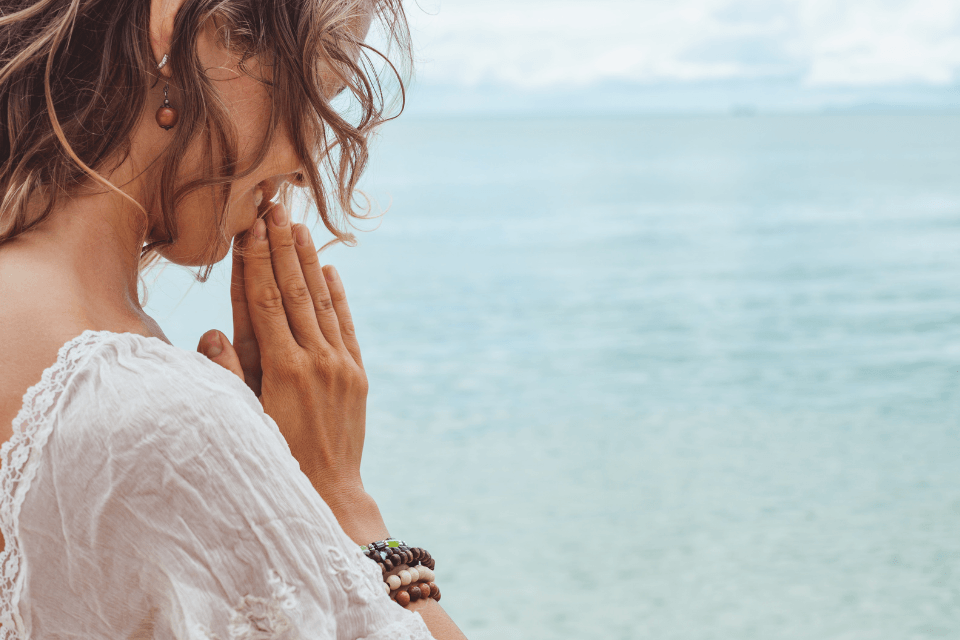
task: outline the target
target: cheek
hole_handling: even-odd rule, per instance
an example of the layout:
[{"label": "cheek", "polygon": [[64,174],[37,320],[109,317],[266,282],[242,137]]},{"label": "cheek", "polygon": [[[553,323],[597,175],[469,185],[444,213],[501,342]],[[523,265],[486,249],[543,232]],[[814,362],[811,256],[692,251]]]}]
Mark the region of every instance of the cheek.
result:
[{"label": "cheek", "polygon": [[[232,184],[230,203],[222,228],[218,219],[220,210],[209,190],[196,191],[188,195],[177,208],[178,240],[173,246],[163,248],[159,253],[167,260],[183,266],[200,266],[217,262],[225,257],[229,251],[233,236],[250,228],[256,220],[257,208],[254,199],[254,191],[258,183],[267,178],[296,171],[298,166],[286,133],[282,128],[274,137],[263,163],[253,174]],[[249,169],[263,142],[270,119],[271,102],[267,87],[253,78],[243,76],[216,83],[237,136],[236,140],[241,172]],[[198,139],[183,158],[181,179],[190,180],[204,173]]]},{"label": "cheek", "polygon": [[[223,95],[237,138],[237,148],[240,170],[245,171],[251,168],[267,138],[273,107],[269,88],[253,78],[243,77],[227,83]],[[300,164],[289,135],[288,128],[281,122],[270,137],[270,143],[261,163],[256,167],[253,175],[237,182],[235,189],[243,192],[253,189],[261,180],[293,173],[300,169]]]},{"label": "cheek", "polygon": [[223,92],[224,102],[230,115],[232,125],[237,135],[238,155],[242,169],[249,167],[263,141],[268,130],[272,106],[267,87],[251,78],[244,77],[225,84],[229,85],[228,90]]}]

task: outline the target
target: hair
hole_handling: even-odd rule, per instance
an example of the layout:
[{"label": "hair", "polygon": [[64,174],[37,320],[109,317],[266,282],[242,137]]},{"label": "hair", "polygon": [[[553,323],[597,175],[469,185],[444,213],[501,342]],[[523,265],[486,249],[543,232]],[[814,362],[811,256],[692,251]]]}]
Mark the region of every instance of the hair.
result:
[{"label": "hair", "polygon": [[[179,121],[159,162],[159,206],[162,216],[159,238],[142,248],[141,269],[158,258],[157,250],[177,241],[175,208],[191,191],[210,189],[219,207],[218,236],[223,237],[231,183],[255,170],[262,163],[273,139],[285,126],[304,171],[303,181],[325,227],[335,236],[333,242],[356,242],[349,230],[350,218],[366,217],[355,209],[354,191],[368,158],[368,137],[378,125],[400,114],[386,116],[388,104],[375,60],[379,58],[399,82],[402,112],[405,77],[401,72],[410,62],[409,31],[401,0],[185,0],[176,17],[170,47],[171,85],[177,88]],[[0,245],[41,223],[64,199],[93,188],[110,189],[133,201],[104,177],[129,156],[132,132],[144,109],[147,90],[158,81],[150,40],[150,0],[0,0]],[[272,70],[271,86],[272,104],[267,131],[251,167],[240,172],[235,136],[229,115],[197,57],[197,41],[212,20],[222,43],[245,61],[255,56]],[[350,24],[370,11],[386,37],[387,54],[357,40]],[[322,73],[334,73],[357,106],[348,117],[334,108],[324,92]],[[198,176],[180,176],[177,163],[191,143],[202,142],[202,170]],[[387,53],[400,52],[403,65],[391,62]]]}]

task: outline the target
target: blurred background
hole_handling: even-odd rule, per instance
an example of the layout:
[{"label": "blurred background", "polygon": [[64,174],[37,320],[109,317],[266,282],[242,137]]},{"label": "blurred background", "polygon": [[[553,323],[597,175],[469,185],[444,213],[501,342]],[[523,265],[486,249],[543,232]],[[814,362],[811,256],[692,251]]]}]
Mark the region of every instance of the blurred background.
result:
[{"label": "blurred background", "polygon": [[[423,0],[408,5],[418,63],[406,114],[382,129],[362,188],[388,211],[355,248],[336,247],[323,254],[345,280],[371,384],[364,476],[393,533],[435,553],[444,605],[472,640],[525,638],[788,639],[916,639],[960,636],[960,0]],[[149,308],[175,344],[191,351],[210,327],[231,335],[228,260],[202,285],[185,269],[166,267],[149,288]]]}]

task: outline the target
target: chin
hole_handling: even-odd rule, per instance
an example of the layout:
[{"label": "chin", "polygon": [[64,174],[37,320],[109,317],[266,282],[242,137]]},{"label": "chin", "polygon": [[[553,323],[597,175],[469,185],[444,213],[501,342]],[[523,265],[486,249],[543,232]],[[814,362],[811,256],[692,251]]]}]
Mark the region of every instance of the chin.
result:
[{"label": "chin", "polygon": [[230,249],[230,241],[218,240],[217,245],[214,250],[207,246],[186,246],[182,243],[176,243],[170,246],[164,247],[158,251],[161,257],[174,264],[187,267],[203,267],[218,263],[226,257]]}]

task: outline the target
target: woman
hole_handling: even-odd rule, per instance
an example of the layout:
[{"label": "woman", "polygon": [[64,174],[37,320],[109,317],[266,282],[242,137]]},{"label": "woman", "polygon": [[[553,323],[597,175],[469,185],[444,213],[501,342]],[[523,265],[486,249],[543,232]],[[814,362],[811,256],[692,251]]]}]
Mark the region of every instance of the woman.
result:
[{"label": "woman", "polygon": [[[321,268],[307,227],[293,224],[282,202],[290,186],[304,187],[313,196],[325,225],[339,240],[350,240],[333,211],[350,211],[353,188],[366,160],[366,137],[383,119],[381,93],[364,40],[374,20],[401,46],[406,32],[402,7],[394,0],[3,0],[0,4],[0,330],[0,426],[3,430],[0,519],[4,542],[0,587],[0,634],[5,638],[462,638],[439,605],[428,553],[389,548],[387,528],[359,476],[367,383],[342,284],[332,266]],[[233,242],[234,346],[217,330],[203,335],[199,355],[175,349],[141,307],[137,287],[141,269],[159,256],[181,265],[210,266],[225,257]],[[360,108],[353,122],[339,115],[330,102],[340,91],[353,95]],[[360,551],[372,541],[387,549]]]}]

